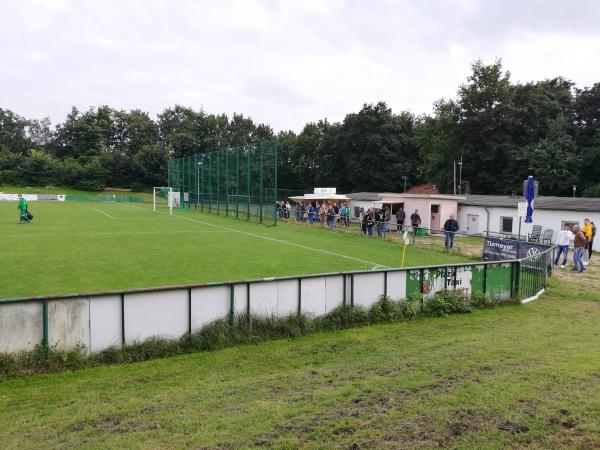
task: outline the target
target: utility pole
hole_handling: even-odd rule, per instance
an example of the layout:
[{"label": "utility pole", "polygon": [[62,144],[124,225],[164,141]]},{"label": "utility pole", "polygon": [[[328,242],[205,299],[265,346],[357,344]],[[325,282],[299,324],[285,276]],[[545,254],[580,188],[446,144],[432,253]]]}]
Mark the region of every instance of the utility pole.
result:
[{"label": "utility pole", "polygon": [[404,181],[404,192],[406,192],[407,182],[408,177],[406,176],[402,176],[402,178]]},{"label": "utility pole", "polygon": [[462,154],[459,163],[459,194],[462,194],[462,173],[463,161]]},{"label": "utility pole", "polygon": [[453,185],[454,189],[453,190],[453,194],[456,195],[456,186],[457,188],[456,181],[456,162],[454,159],[453,164]]}]

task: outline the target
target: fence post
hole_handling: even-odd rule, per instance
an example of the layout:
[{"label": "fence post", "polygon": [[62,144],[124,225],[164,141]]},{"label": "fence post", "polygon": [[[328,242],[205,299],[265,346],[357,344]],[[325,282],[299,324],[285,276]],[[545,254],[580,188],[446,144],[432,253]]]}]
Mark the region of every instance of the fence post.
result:
[{"label": "fence post", "polygon": [[234,324],[235,303],[234,296],[234,286],[232,283],[230,286],[230,295],[229,316],[229,323],[232,328]]},{"label": "fence post", "polygon": [[347,302],[347,281],[346,274],[343,274],[343,300],[342,304],[345,306]]},{"label": "fence post", "polygon": [[48,325],[48,300],[44,299],[46,300],[43,300],[42,311],[42,321],[43,333],[42,342],[45,347],[48,347],[49,343],[49,339],[48,334],[49,336]]},{"label": "fence post", "polygon": [[302,289],[302,278],[298,278],[298,312],[297,310],[298,315],[301,315],[301,307]]},{"label": "fence post", "polygon": [[424,269],[420,269],[420,294],[421,292],[420,298],[420,302],[421,312],[423,312],[424,308],[424,294],[425,296],[424,289]]},{"label": "fence post", "polygon": [[350,284],[351,284],[350,288],[351,292],[350,304],[353,308],[354,304],[354,274],[350,274]]},{"label": "fence post", "polygon": [[512,264],[514,264],[514,269],[515,273],[514,280],[514,295],[517,300],[520,298],[521,294],[521,261],[516,261]]},{"label": "fence post", "polygon": [[121,329],[122,341],[122,345],[124,348],[126,342],[125,325],[125,298],[124,294],[121,294]]},{"label": "fence post", "polygon": [[488,264],[485,264],[483,270],[483,283],[482,292],[484,296],[484,298],[486,297],[487,289],[487,276]]},{"label": "fence post", "polygon": [[386,270],[384,273],[384,296],[387,297],[388,287],[388,273]]},{"label": "fence post", "polygon": [[188,334],[191,334],[192,330],[192,292],[191,288],[188,288]]}]

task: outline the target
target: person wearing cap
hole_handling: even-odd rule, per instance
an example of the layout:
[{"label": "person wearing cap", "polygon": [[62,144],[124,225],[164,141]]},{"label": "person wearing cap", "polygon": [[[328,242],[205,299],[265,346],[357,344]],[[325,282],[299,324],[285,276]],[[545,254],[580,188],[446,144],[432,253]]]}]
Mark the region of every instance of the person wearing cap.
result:
[{"label": "person wearing cap", "polygon": [[25,199],[22,195],[23,194],[18,194],[18,204],[17,208],[20,212],[20,215],[19,224],[24,223],[30,223],[29,216],[28,218],[27,211],[28,207],[27,202]]}]

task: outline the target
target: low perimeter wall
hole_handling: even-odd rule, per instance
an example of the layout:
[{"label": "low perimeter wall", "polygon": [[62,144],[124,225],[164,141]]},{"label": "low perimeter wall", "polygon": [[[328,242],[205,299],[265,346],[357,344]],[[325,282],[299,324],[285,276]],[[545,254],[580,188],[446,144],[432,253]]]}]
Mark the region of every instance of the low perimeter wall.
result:
[{"label": "low perimeter wall", "polygon": [[232,320],[236,314],[285,316],[300,313],[316,316],[323,315],[342,304],[359,305],[368,308],[383,295],[396,299],[405,299],[421,292],[430,297],[443,289],[460,290],[467,294],[479,291],[495,299],[507,299],[515,296],[518,280],[519,261],[504,262],[486,262],[464,265],[348,272],[198,285],[166,287],[156,289],[134,290],[78,295],[26,298],[0,299],[0,353],[12,353],[31,350],[40,343],[62,350],[70,350],[82,345],[88,352],[98,352],[109,347],[118,347],[154,337],[178,338],[220,319]]}]

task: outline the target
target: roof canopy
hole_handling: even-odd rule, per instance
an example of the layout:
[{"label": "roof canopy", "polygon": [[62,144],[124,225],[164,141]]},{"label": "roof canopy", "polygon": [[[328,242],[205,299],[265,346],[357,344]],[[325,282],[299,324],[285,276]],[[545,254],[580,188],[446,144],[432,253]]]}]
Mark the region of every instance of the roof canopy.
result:
[{"label": "roof canopy", "polygon": [[289,198],[297,203],[306,202],[317,200],[322,200],[343,201],[347,201],[351,200],[346,196],[341,194],[306,194],[302,196],[293,196]]}]

